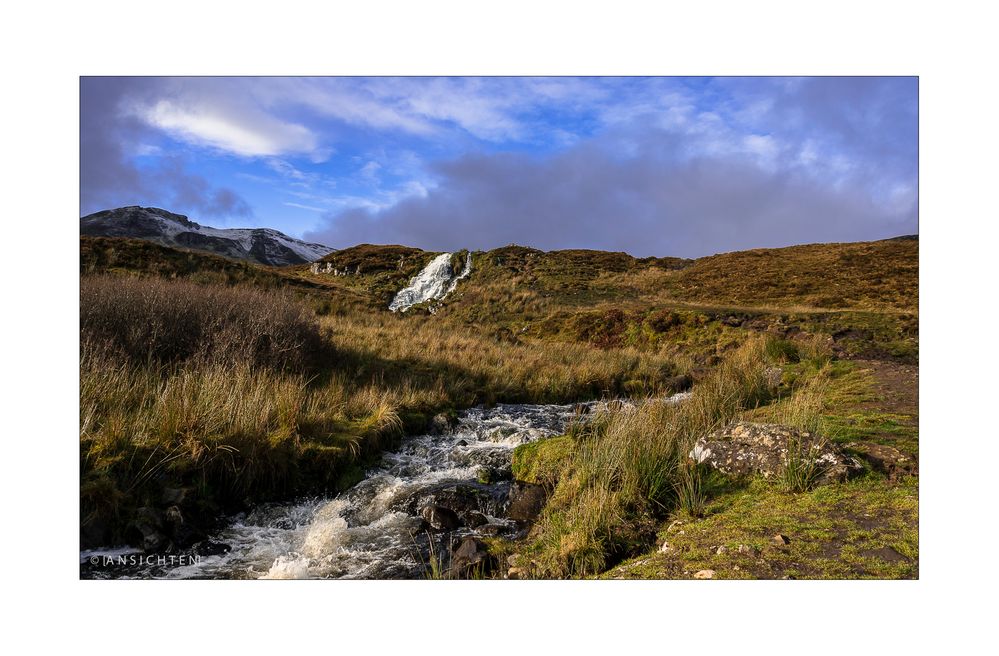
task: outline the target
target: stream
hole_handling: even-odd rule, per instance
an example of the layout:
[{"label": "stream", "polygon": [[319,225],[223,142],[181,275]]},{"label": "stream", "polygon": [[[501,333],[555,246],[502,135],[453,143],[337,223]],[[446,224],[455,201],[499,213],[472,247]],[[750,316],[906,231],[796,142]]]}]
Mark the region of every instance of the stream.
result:
[{"label": "stream", "polygon": [[[243,579],[393,579],[426,578],[430,560],[443,554],[467,536],[521,537],[527,527],[506,517],[512,485],[510,470],[513,449],[520,444],[563,433],[574,416],[583,417],[606,406],[603,401],[565,405],[510,404],[465,410],[451,432],[407,437],[396,451],[388,452],[360,483],[335,497],[263,504],[231,518],[211,539],[182,553],[156,556],[124,547],[80,552],[82,575],[88,578]],[[672,403],[686,397],[684,393],[665,400]],[[99,560],[104,566],[89,566]]]}]

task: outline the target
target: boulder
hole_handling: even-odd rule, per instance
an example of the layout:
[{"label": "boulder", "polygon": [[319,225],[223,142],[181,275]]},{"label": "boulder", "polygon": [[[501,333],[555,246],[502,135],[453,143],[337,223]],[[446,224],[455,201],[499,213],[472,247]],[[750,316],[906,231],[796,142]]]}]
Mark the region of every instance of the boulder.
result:
[{"label": "boulder", "polygon": [[462,524],[461,520],[455,512],[448,508],[431,504],[422,508],[420,515],[434,530],[443,531],[451,531],[459,528]]},{"label": "boulder", "polygon": [[707,570],[701,570],[695,573],[693,576],[694,579],[713,579],[715,575],[715,570],[705,569]]},{"label": "boulder", "polygon": [[486,515],[500,516],[507,500],[506,488],[470,482],[445,482],[420,489],[400,501],[396,506],[409,514],[416,514],[428,505],[440,506],[457,513],[476,511]]},{"label": "boulder", "polygon": [[457,416],[446,413],[439,413],[433,417],[430,422],[429,431],[432,434],[449,434],[457,424]]},{"label": "boulder", "polygon": [[468,511],[462,515],[462,520],[466,526],[473,529],[489,523],[489,521],[487,517],[481,513],[476,511]]},{"label": "boulder", "polygon": [[510,489],[510,502],[506,513],[508,518],[523,522],[533,522],[543,509],[547,500],[547,494],[543,486],[515,480]]},{"label": "boulder", "polygon": [[487,570],[491,569],[492,562],[485,544],[482,540],[474,537],[465,537],[456,550],[452,550],[450,574],[451,578],[465,578],[474,573],[485,574]]},{"label": "boulder", "polygon": [[734,476],[761,475],[766,478],[778,475],[784,467],[792,449],[797,449],[802,456],[814,458],[819,471],[815,483],[820,484],[842,481],[863,471],[862,465],[855,459],[845,454],[836,446],[808,432],[784,425],[737,422],[698,439],[689,455],[695,462],[707,464],[723,473]]}]

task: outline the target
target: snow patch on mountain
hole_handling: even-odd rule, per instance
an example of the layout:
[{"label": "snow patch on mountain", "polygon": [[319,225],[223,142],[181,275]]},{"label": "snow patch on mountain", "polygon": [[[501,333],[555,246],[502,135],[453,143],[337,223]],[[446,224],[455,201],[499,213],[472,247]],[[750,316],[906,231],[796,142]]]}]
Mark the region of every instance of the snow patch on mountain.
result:
[{"label": "snow patch on mountain", "polygon": [[271,228],[239,228],[221,229],[201,225],[183,216],[160,209],[131,206],[92,214],[81,219],[81,235],[128,237],[148,240],[167,246],[202,250],[230,257],[254,261],[262,264],[278,266],[316,261],[334,251],[325,245],[300,241]]},{"label": "snow patch on mountain", "polygon": [[466,262],[461,272],[456,275],[451,263],[453,253],[444,253],[434,258],[422,271],[410,281],[409,285],[398,292],[390,303],[389,308],[392,312],[399,311],[404,312],[414,305],[432,300],[441,300],[455,289],[459,281],[467,277],[471,272],[471,253],[467,254]]}]

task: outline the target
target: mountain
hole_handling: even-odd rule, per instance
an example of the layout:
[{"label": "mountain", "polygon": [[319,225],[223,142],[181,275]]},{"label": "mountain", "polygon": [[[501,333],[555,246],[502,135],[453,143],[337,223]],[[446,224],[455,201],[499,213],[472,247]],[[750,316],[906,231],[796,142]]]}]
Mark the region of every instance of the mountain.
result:
[{"label": "mountain", "polygon": [[233,258],[270,266],[282,266],[312,262],[330,254],[334,249],[318,244],[305,242],[288,236],[276,230],[265,228],[239,228],[221,229],[200,225],[184,216],[161,209],[131,206],[101,211],[81,218],[81,236],[90,236],[136,238],[175,248],[198,250]]}]

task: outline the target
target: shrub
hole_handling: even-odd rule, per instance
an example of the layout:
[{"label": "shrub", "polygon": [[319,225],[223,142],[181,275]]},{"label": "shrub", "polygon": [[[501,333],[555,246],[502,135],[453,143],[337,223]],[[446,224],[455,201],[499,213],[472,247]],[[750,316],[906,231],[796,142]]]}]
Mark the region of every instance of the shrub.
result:
[{"label": "shrub", "polygon": [[131,279],[96,276],[81,279],[80,316],[81,343],[89,348],[107,348],[122,354],[135,363],[176,363],[189,360],[257,366],[302,371],[314,365],[322,355],[324,341],[318,327],[302,306],[287,294],[156,279]]}]

